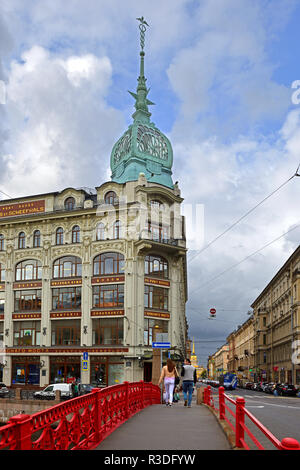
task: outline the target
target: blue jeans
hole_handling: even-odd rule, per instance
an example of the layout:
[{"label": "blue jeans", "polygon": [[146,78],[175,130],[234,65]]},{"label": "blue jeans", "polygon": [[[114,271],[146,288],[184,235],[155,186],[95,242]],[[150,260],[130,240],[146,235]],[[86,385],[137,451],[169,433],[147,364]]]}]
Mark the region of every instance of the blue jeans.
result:
[{"label": "blue jeans", "polygon": [[182,385],[183,389],[184,400],[186,401],[187,399],[188,403],[188,406],[190,406],[192,401],[192,395],[194,386],[194,382],[192,381],[183,381]]}]

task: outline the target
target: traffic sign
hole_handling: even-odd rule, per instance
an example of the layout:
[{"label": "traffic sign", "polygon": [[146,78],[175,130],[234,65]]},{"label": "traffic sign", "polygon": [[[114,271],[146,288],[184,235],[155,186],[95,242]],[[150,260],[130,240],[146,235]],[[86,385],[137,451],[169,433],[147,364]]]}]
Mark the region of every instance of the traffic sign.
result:
[{"label": "traffic sign", "polygon": [[211,308],[210,311],[211,314],[214,315],[216,314],[216,309],[215,308]]},{"label": "traffic sign", "polygon": [[167,349],[171,347],[171,343],[169,342],[153,342],[152,345],[153,348],[156,348]]},{"label": "traffic sign", "polygon": [[84,371],[88,371],[88,361],[83,360],[82,363],[82,370]]},{"label": "traffic sign", "polygon": [[88,352],[86,351],[84,352],[83,353],[83,360],[86,361],[88,360]]}]

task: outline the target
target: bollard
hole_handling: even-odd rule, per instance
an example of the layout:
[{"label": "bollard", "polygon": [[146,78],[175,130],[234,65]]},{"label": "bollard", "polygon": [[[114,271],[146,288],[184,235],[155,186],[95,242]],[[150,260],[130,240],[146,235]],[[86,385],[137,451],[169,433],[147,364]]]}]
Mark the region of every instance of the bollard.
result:
[{"label": "bollard", "polygon": [[300,450],[300,445],[298,441],[292,438],[283,438],[281,442],[281,450]]},{"label": "bollard", "polygon": [[244,410],[245,406],[245,399],[241,397],[237,397],[236,402],[236,447],[240,448],[244,447],[243,446],[242,440],[244,439],[244,430],[245,414]]},{"label": "bollard", "polygon": [[224,387],[220,386],[222,387],[219,387],[219,416],[220,420],[224,420],[225,418],[225,400],[224,391]]}]

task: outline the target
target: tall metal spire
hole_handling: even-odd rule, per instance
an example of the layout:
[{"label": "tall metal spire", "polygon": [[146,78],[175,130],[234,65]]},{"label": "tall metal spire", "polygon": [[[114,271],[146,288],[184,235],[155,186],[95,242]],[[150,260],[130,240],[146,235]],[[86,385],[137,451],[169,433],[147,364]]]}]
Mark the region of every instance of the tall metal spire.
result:
[{"label": "tall metal spire", "polygon": [[136,19],[140,22],[139,26],[140,32],[140,48],[141,46],[140,55],[140,74],[138,80],[137,92],[135,93],[129,91],[136,101],[135,104],[136,111],[133,115],[134,120],[145,122],[149,122],[151,114],[148,109],[148,105],[153,105],[155,104],[146,98],[151,88],[147,89],[146,83],[146,79],[144,73],[144,60],[145,54],[144,50],[145,42],[145,34],[148,24],[143,17]]}]

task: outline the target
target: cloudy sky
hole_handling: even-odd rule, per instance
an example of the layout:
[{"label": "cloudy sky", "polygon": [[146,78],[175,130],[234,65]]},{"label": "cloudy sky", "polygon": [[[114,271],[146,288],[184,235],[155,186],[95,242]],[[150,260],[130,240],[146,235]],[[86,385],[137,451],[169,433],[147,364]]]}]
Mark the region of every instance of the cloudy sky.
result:
[{"label": "cloudy sky", "polygon": [[[0,15],[0,80],[5,83],[5,94],[0,88],[0,187],[2,199],[59,190],[69,186],[93,188],[110,179],[109,159],[112,146],[132,120],[133,101],[127,90],[135,90],[137,84],[139,43],[137,17],[144,15],[150,26],[146,35],[146,75],[151,88],[149,99],[157,104],[151,108],[153,121],[171,140],[174,152],[173,176],[179,183],[185,202],[189,243],[188,267],[189,293],[187,313],[191,337],[195,338],[199,362],[206,363],[207,356],[224,343],[228,334],[245,321],[252,302],[298,245],[300,236],[299,195],[300,178],[296,177],[209,247],[202,249],[294,174],[300,162],[300,105],[296,87],[300,76],[299,22],[300,0],[169,0],[149,2],[145,0],[67,0],[1,0]],[[217,309],[217,318],[209,321],[208,313],[211,306]],[[275,239],[279,239],[257,254],[241,261]],[[203,220],[195,216],[197,207],[204,213]]]}]

